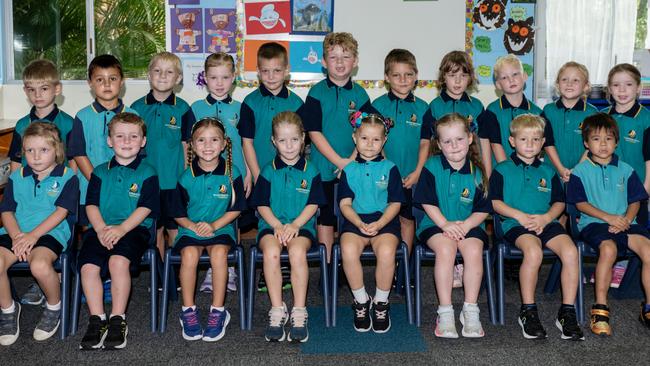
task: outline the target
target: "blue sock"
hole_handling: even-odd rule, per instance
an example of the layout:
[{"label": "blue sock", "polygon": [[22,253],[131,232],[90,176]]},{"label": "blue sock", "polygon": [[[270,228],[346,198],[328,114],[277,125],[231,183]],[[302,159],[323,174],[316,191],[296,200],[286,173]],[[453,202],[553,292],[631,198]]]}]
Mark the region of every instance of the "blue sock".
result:
[{"label": "blue sock", "polygon": [[532,303],[530,304],[522,304],[521,306],[521,310],[537,310],[537,306],[536,303]]},{"label": "blue sock", "polygon": [[645,313],[650,312],[650,304],[644,304],[643,308],[643,312]]}]

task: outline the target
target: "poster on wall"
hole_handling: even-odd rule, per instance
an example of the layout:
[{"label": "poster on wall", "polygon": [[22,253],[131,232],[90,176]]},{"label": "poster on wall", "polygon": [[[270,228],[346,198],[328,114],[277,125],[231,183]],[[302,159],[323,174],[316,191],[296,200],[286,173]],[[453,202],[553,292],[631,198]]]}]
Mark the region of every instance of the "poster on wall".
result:
[{"label": "poster on wall", "polygon": [[209,54],[218,52],[231,53],[236,52],[236,45],[235,41],[236,31],[236,9],[204,9],[205,15],[205,48]]},{"label": "poster on wall", "polygon": [[201,9],[193,8],[180,8],[170,9],[171,29],[171,35],[172,49],[177,53],[203,53],[203,35]]},{"label": "poster on wall", "polygon": [[493,84],[493,67],[498,58],[508,54],[515,54],[521,61],[528,76],[524,92],[527,98],[532,99],[534,82],[533,77],[535,30],[535,1],[499,0],[467,0],[467,51],[472,54],[475,69],[480,84],[485,85]]},{"label": "poster on wall", "polygon": [[333,30],[334,5],[333,0],[291,0],[292,27],[291,34],[320,35],[325,35]]},{"label": "poster on wall", "polygon": [[291,26],[290,5],[289,1],[263,1],[265,2],[246,3],[244,8],[246,32],[247,35],[270,34],[289,33]]}]

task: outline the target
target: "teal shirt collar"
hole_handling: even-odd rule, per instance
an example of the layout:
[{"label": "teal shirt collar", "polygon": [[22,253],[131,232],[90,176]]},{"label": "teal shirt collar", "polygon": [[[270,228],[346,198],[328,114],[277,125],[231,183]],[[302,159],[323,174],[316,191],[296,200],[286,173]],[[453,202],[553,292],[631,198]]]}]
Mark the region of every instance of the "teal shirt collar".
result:
[{"label": "teal shirt collar", "polygon": [[375,158],[369,161],[362,158],[360,154],[357,154],[355,161],[359,162],[359,163],[378,162],[384,160],[383,156],[380,154]]},{"label": "teal shirt collar", "polygon": [[57,116],[59,112],[58,106],[54,103],[54,108],[48,115],[43,118],[39,118],[36,114],[36,107],[32,107],[29,115],[30,121],[41,121],[45,120],[46,121],[53,122]]},{"label": "teal shirt collar", "polygon": [[540,158],[535,158],[532,164],[527,164],[517,156],[515,152],[513,152],[510,157],[513,162],[518,166],[522,165],[526,165],[535,167],[539,167],[541,164],[541,160],[538,159]]},{"label": "teal shirt collar", "polygon": [[616,114],[621,115],[632,118],[636,118],[641,108],[641,106],[637,101],[629,110],[624,113],[620,113],[616,111],[616,105],[614,104],[610,107],[609,114],[612,115]]},{"label": "teal shirt collar", "polygon": [[529,110],[530,108],[530,104],[526,97],[524,96],[523,95],[522,102],[519,106],[512,106],[504,94],[500,98],[500,104],[502,109],[515,108],[523,109],[525,110]]},{"label": "teal shirt collar", "polygon": [[[353,86],[352,82],[351,77],[344,86],[341,87],[348,90],[350,90],[354,87]],[[326,79],[327,86],[330,88],[334,87],[338,87],[338,85],[337,85],[329,79],[329,75]]]},{"label": "teal shirt collar", "polygon": [[585,111],[586,109],[586,104],[583,99],[584,98],[580,98],[575,105],[571,108],[567,108],[562,102],[561,98],[554,102],[558,109],[570,110],[581,111]]},{"label": "teal shirt collar", "polygon": [[136,170],[142,161],[143,157],[141,155],[137,155],[135,159],[132,162],[125,166],[118,163],[114,155],[108,163],[108,168],[109,170],[115,167],[123,166],[130,169],[135,170]]},{"label": "teal shirt collar", "polygon": [[285,84],[283,85],[281,90],[280,91],[277,95],[273,95],[264,85],[264,84],[260,82],[260,84],[259,88],[262,95],[262,96],[267,97],[274,96],[282,98],[286,98],[285,99],[289,97],[289,91]]},{"label": "teal shirt collar", "polygon": [[207,174],[218,175],[225,175],[226,170],[225,161],[222,157],[219,157],[219,162],[217,167],[213,171],[209,172],[204,170],[199,166],[198,162],[198,158],[194,158],[191,165],[191,171],[193,176],[196,177],[203,175],[209,175]]},{"label": "teal shirt collar", "polygon": [[170,105],[175,105],[176,103],[176,97],[174,93],[172,92],[169,97],[168,97],[163,101],[161,102],[156,99],[153,95],[153,91],[151,89],[150,92],[146,95],[145,104],[153,104],[160,103]]},{"label": "teal shirt collar", "polygon": [[[440,93],[440,96],[444,102],[455,101],[455,99],[448,95],[446,89],[442,89]],[[469,96],[466,92],[464,92],[459,100],[462,101],[467,102],[471,102],[471,100]]]},{"label": "teal shirt collar", "polygon": [[470,159],[466,159],[465,163],[461,169],[459,170],[455,170],[450,164],[446,158],[441,153],[441,159],[440,159],[443,169],[449,170],[460,173],[461,174],[470,174],[472,171],[472,167]]},{"label": "teal shirt collar", "polygon": [[[391,91],[389,89],[388,96],[389,100],[391,101],[402,100],[402,99],[397,96]],[[411,92],[403,99],[404,101],[409,102],[415,102],[415,97],[413,93]]]},{"label": "teal shirt collar", "polygon": [[[608,164],[606,165],[618,166],[619,160],[619,158],[617,154],[613,154],[612,157],[612,158]],[[594,161],[593,161],[591,151],[590,153],[589,151],[587,156],[590,162],[595,165],[598,166],[602,167],[603,165]]]},{"label": "teal shirt collar", "polygon": [[[98,113],[102,113],[108,110],[102,106],[96,99],[92,104],[93,109]],[[117,114],[118,113],[124,112],[125,108],[126,108],[121,99],[118,99],[118,103],[117,107],[111,110],[113,112]]]},{"label": "teal shirt collar", "polygon": [[[59,164],[55,166],[55,167],[49,175],[49,176],[58,177],[63,176],[65,169],[66,169],[64,165],[60,164]],[[34,174],[33,170],[27,165],[23,167],[22,168],[21,172],[23,177],[26,177]]]},{"label": "teal shirt collar", "polygon": [[[211,94],[207,94],[209,95],[205,99],[208,104],[213,105],[218,102],[219,102],[219,100],[215,99]],[[233,103],[232,102],[233,100],[230,95],[226,95],[228,96],[222,100],[221,99],[220,102],[227,104]]]},{"label": "teal shirt collar", "polygon": [[[279,155],[278,156],[277,154],[272,163],[273,163],[273,167],[275,170],[279,170],[285,168],[289,166],[281,159]],[[301,156],[299,159],[292,167],[298,170],[305,170],[306,164],[307,164],[305,159]]]}]

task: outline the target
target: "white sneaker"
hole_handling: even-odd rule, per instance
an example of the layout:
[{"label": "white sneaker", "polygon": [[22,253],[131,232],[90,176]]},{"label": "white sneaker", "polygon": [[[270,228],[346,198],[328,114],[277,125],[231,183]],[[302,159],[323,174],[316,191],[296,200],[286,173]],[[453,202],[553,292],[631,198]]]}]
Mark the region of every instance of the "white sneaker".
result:
[{"label": "white sneaker", "polygon": [[200,286],[199,290],[200,292],[211,293],[213,289],[212,288],[212,271],[210,267],[206,273],[205,277]]},{"label": "white sneaker", "polygon": [[440,307],[437,312],[438,316],[437,315],[435,330],[434,332],[437,337],[446,338],[459,338],[455,325],[455,320],[454,315],[453,308],[446,310],[441,311]]},{"label": "white sneaker", "polygon": [[463,337],[473,338],[477,338],[484,337],[484,332],[480,320],[480,312],[479,308],[477,304],[473,304],[465,303],[461,312],[460,317],[460,321],[463,326],[461,334],[462,333]]},{"label": "white sneaker", "polygon": [[238,277],[234,267],[228,267],[228,274],[227,291],[232,292],[236,292],[237,290],[237,281]]}]

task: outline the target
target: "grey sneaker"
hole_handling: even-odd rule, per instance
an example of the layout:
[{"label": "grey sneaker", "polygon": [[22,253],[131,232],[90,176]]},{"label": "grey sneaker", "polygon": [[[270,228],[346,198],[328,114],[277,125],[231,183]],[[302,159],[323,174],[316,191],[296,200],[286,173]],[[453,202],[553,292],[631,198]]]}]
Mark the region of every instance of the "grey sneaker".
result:
[{"label": "grey sneaker", "polygon": [[446,338],[458,338],[458,334],[455,325],[455,321],[453,308],[449,310],[443,310],[443,311],[439,308],[437,312],[438,316],[437,315],[435,330],[434,332],[437,337]]},{"label": "grey sneaker", "polygon": [[34,283],[30,284],[26,293],[21,297],[20,302],[21,304],[32,305],[40,305],[44,303],[45,297],[43,293],[38,284],[34,282]]},{"label": "grey sneaker", "polygon": [[232,292],[236,292],[237,290],[237,284],[238,276],[236,271],[234,267],[228,267],[228,274],[227,291]]},{"label": "grey sneaker", "polygon": [[282,307],[272,307],[269,313],[269,323],[266,329],[265,333],[265,337],[266,341],[280,342],[285,340],[286,334],[284,328],[288,317],[286,304],[284,302]]},{"label": "grey sneaker", "polygon": [[463,337],[472,338],[479,338],[484,336],[484,332],[480,320],[480,312],[479,308],[477,304],[465,304],[462,310],[459,318],[462,325],[462,333]]},{"label": "grey sneaker", "polygon": [[49,338],[56,333],[60,324],[60,318],[61,310],[50,310],[45,308],[37,325],[33,333],[33,338],[38,341],[43,341]]},{"label": "grey sneaker", "polygon": [[17,339],[20,331],[19,322],[20,324],[21,305],[15,301],[15,310],[13,313],[5,314],[0,311],[0,345],[7,346],[12,345]]},{"label": "grey sneaker", "polygon": [[305,307],[299,308],[294,307],[291,312],[291,327],[289,331],[288,340],[290,342],[307,342],[309,335],[307,326],[308,320],[308,315],[307,311]]}]

